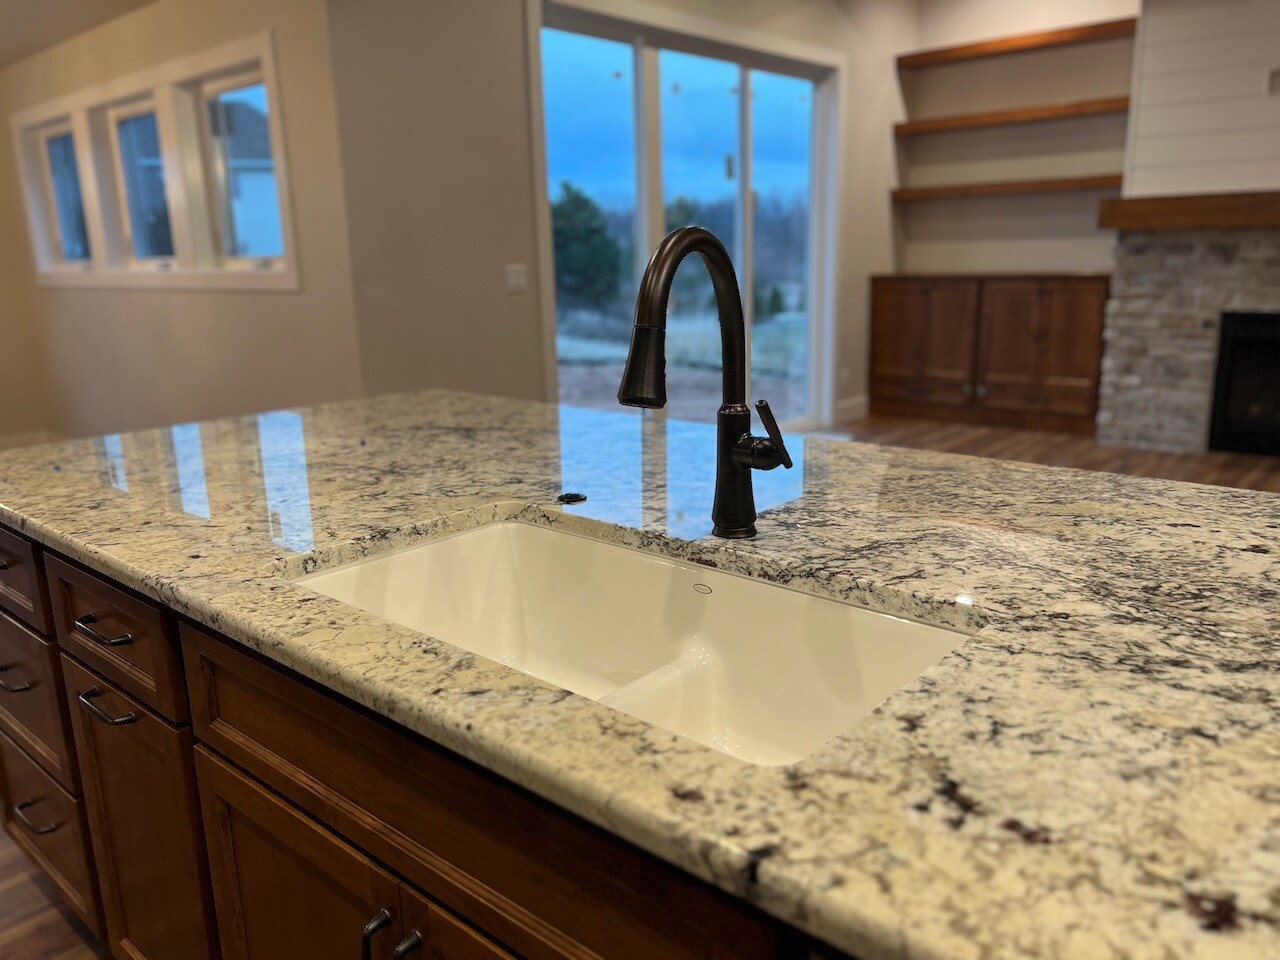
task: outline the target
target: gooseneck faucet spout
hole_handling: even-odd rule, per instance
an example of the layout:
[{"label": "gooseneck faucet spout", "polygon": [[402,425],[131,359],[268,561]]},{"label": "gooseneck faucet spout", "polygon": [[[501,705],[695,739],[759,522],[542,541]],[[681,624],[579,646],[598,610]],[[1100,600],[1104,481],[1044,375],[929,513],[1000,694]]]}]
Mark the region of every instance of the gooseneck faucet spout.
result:
[{"label": "gooseneck faucet spout", "polygon": [[727,538],[750,538],[756,534],[751,470],[793,466],[774,418],[765,400],[756,405],[769,437],[751,436],[751,413],[746,404],[747,361],[745,323],[736,274],[727,251],[714,235],[700,227],[683,227],[669,234],[658,246],[648,264],[639,289],[630,349],[617,397],[622,404],[656,409],[666,405],[665,338],[668,302],[676,271],[687,255],[698,253],[709,272],[716,300],[722,347],[722,403],[717,414],[717,478],[712,516],[714,535]]}]

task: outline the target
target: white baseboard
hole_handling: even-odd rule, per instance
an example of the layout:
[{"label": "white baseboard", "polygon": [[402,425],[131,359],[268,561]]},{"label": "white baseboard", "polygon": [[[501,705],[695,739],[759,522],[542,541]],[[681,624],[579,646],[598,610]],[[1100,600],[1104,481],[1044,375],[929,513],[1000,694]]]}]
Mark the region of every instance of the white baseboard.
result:
[{"label": "white baseboard", "polygon": [[834,425],[865,418],[869,412],[869,397],[865,394],[842,398],[836,401],[833,413]]},{"label": "white baseboard", "polygon": [[31,446],[52,442],[63,439],[60,435],[47,431],[34,431],[30,432],[0,435],[0,450],[11,449],[20,447]]}]

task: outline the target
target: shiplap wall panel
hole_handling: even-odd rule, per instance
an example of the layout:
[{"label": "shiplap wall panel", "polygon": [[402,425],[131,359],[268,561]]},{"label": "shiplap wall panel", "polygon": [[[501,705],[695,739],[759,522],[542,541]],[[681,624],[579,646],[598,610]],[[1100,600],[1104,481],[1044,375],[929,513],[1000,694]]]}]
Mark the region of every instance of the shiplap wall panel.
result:
[{"label": "shiplap wall panel", "polygon": [[1280,190],[1280,95],[1268,89],[1272,71],[1280,68],[1280,0],[1145,0],[1138,37],[1124,194],[1132,197]]}]

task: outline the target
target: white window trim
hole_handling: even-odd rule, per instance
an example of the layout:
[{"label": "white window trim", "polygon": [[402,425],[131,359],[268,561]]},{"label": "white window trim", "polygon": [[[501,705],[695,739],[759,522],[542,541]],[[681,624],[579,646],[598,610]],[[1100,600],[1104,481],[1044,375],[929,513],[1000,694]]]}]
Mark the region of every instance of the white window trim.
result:
[{"label": "white window trim", "polygon": [[[57,208],[56,189],[54,183],[48,145],[51,140],[70,134],[74,150],[76,140],[69,117],[44,125],[35,132],[40,158],[43,192],[44,216],[47,220],[51,248],[47,254],[50,261],[50,270],[62,273],[81,274],[91,269],[92,259],[68,260],[65,256],[65,239],[63,235],[62,221]],[[82,209],[84,204],[82,194],[81,199]]]},{"label": "white window trim", "polygon": [[[629,43],[642,53],[660,47],[733,61],[745,66],[810,79],[815,85],[811,153],[812,161],[810,243],[811,306],[810,343],[811,372],[809,416],[783,424],[784,429],[798,431],[817,429],[835,423],[836,283],[839,275],[838,216],[843,198],[840,171],[847,146],[841,99],[848,62],[845,53],[637,0],[525,0],[529,76],[527,81],[533,141],[533,181],[542,196],[547,180],[544,105],[542,91],[541,30],[544,26]],[[553,403],[558,399],[554,262],[550,204],[543,199],[536,206],[540,316],[542,324],[546,398]],[[640,178],[645,191],[660,189],[660,157],[651,131],[637,140],[650,148],[640,148]],[[644,224],[647,234],[638,251],[642,264],[664,230],[657,218],[657,205],[647,203],[643,190],[637,201],[653,213],[655,222]],[[656,52],[637,76],[656,83]],[[638,118],[638,122],[657,125],[657,116]],[[637,105],[646,102],[637,90]]]},{"label": "white window trim", "polygon": [[[300,282],[280,93],[271,34],[265,32],[113,80],[16,113],[10,118],[39,285],[47,287],[136,289],[298,291]],[[242,79],[252,75],[266,85],[269,126],[285,255],[264,267],[258,259],[221,257],[214,194],[208,158],[207,126],[201,126],[205,87],[232,77]],[[134,260],[132,245],[126,241],[127,208],[121,180],[118,139],[113,118],[149,101],[156,114],[165,174],[165,189],[175,253],[164,268],[154,259]],[[72,132],[91,256],[88,265],[61,262],[55,211],[45,196],[43,149],[45,129],[60,123]]]}]

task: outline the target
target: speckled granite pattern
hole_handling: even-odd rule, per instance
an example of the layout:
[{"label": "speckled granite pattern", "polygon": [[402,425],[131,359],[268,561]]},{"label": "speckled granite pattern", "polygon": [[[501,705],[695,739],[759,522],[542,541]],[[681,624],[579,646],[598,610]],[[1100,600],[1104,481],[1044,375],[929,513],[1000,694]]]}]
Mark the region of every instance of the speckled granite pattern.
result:
[{"label": "speckled granite pattern", "polygon": [[[604,414],[435,391],[0,453],[0,520],[523,785],[843,950],[871,958],[1280,958],[1280,497],[823,440],[794,440],[798,469],[759,479],[760,537],[744,543],[710,539],[711,429],[626,413]],[[453,647],[315,595],[289,577],[483,523],[511,517],[725,568],[975,633],[971,640],[810,758],[789,767],[753,767]],[[559,509],[553,498],[567,488],[589,495],[583,505]]]}]

